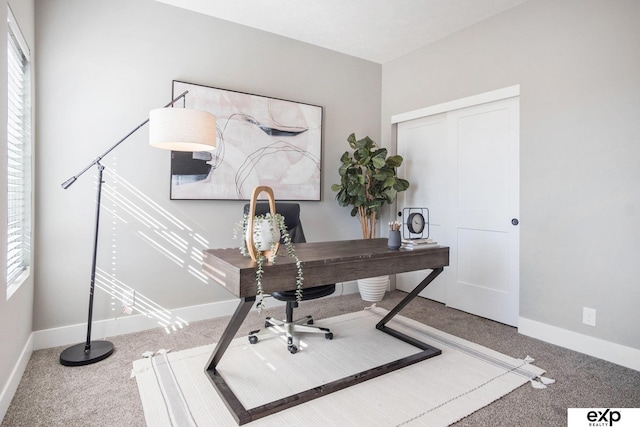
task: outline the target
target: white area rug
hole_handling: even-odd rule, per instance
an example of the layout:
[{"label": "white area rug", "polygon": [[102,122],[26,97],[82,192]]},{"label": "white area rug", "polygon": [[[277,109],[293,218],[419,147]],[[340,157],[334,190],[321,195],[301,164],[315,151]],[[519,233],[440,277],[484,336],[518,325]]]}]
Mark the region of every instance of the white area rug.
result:
[{"label": "white area rug", "polygon": [[[386,325],[443,350],[440,355],[252,422],[250,426],[379,426],[446,426],[459,420],[529,382],[540,388],[544,387],[541,376],[545,371],[530,364],[530,360],[515,359],[400,316]],[[375,308],[315,322],[331,329],[335,338],[327,341],[322,334],[306,336],[300,344],[300,352],[293,355],[286,350],[286,344],[279,338],[265,339],[254,345],[249,344],[246,336],[233,341],[218,367],[220,373],[247,409],[419,352],[415,348],[375,329],[375,324],[388,312]],[[236,422],[212,386],[204,368],[215,346],[210,345],[173,353],[161,351],[152,357],[134,361],[133,368],[144,409],[146,421],[148,426],[237,426]]]}]

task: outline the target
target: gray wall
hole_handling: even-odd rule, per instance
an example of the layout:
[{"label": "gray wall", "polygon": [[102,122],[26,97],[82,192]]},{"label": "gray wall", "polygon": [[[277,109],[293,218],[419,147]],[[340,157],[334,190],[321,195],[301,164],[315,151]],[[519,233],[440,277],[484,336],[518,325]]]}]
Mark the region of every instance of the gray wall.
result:
[{"label": "gray wall", "polygon": [[[149,110],[168,103],[173,79],[324,106],[322,202],[302,202],[302,217],[308,241],[317,241],[359,237],[359,227],[346,208],[339,207],[329,186],[338,178],[339,157],[347,147],[346,138],[352,131],[380,140],[381,66],[376,64],[176,8],[150,0],[36,0],[36,21],[39,65],[38,72],[38,217],[39,239],[35,247],[38,264],[36,280],[34,330],[84,323],[86,318],[95,204],[95,171],[89,171],[66,191],[59,186],[146,118]],[[186,263],[180,267],[149,245],[143,236],[160,239],[123,206],[115,206],[111,199],[127,197],[126,205],[141,209],[188,243],[189,250],[198,249],[196,234],[202,236],[210,247],[237,247],[240,242],[233,240],[233,226],[241,217],[243,201],[169,201],[170,153],[148,147],[148,128],[141,129],[105,159],[107,197],[101,223],[98,267],[162,306],[170,309],[232,299],[231,295],[212,282],[204,283],[188,272],[190,267],[200,271],[200,264],[183,254]],[[115,318],[122,306],[103,292],[96,292],[94,319]]]},{"label": "gray wall", "polygon": [[[3,390],[27,343],[32,331],[34,272],[32,268],[30,276],[10,298],[6,299],[6,285],[0,293],[0,355],[0,398],[3,391],[14,393],[10,390]],[[7,26],[6,22],[7,4],[9,4],[32,53],[35,51],[34,36],[34,5],[32,0],[13,0],[11,1],[0,1],[0,19],[2,23],[1,37],[2,43],[0,61],[1,78],[0,91],[0,122],[0,140],[2,145],[0,149],[0,188],[6,189],[6,151],[7,83],[6,42]],[[0,223],[6,225],[0,228],[0,241],[6,242],[6,227],[7,199],[4,195],[0,200]],[[1,271],[6,271],[6,245],[1,245],[0,256]],[[32,66],[36,64],[32,56]],[[5,413],[0,409],[0,417]]]},{"label": "gray wall", "polygon": [[[515,84],[521,84],[521,316],[530,319],[640,349],[636,327],[640,319],[636,307],[640,292],[634,281],[639,272],[638,182],[640,92],[637,20],[640,4],[634,0],[598,1],[531,1],[397,60],[382,66],[178,9],[152,1],[36,0],[37,119],[37,228],[33,331],[85,322],[93,227],[95,184],[92,170],[65,191],[59,185],[145,118],[149,109],[168,103],[174,79],[322,105],[324,109],[323,174],[323,202],[303,202],[305,227],[310,241],[359,237],[358,227],[343,208],[338,207],[329,188],[336,179],[338,160],[350,132],[374,137],[386,145],[394,143],[389,118],[395,114]],[[231,231],[243,201],[168,201],[169,153],[147,147],[147,129],[142,129],[105,160],[105,165],[125,181],[113,185],[114,177],[107,175],[108,185],[131,196],[130,186],[149,199],[131,198],[130,204],[140,207],[189,240],[196,233],[205,237],[211,247],[236,246]],[[159,254],[140,238],[145,227],[125,211],[106,211],[103,215],[99,266],[161,305],[172,308],[231,299],[229,294],[210,283],[203,283]],[[0,302],[0,320],[15,327],[1,329],[0,384],[7,378],[31,330],[31,285],[8,302]],[[110,299],[98,291],[95,318],[115,318]],[[598,309],[598,328],[589,328],[580,324],[582,305]],[[183,232],[168,216],[187,226]]]},{"label": "gray wall", "polygon": [[[516,84],[521,84],[521,204],[520,317],[638,349],[640,345],[639,323],[640,227],[640,79],[639,30],[640,2],[633,0],[606,2],[599,0],[533,0],[383,66],[382,91],[382,139],[385,144],[391,144],[395,137],[389,124],[392,115]],[[582,325],[582,306],[597,308],[597,328]]]}]

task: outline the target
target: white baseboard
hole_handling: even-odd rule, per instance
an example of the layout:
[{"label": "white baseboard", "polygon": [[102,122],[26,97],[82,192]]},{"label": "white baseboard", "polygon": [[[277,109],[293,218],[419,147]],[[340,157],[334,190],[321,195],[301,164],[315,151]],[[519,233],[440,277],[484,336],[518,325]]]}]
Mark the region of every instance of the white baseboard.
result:
[{"label": "white baseboard", "polygon": [[3,420],[20,383],[22,377],[25,371],[33,350],[33,334],[31,334],[24,347],[14,367],[8,380],[0,394],[0,422]]},{"label": "white baseboard", "polygon": [[525,335],[556,345],[614,363],[632,369],[640,371],[640,349],[636,349],[560,328],[532,320],[520,317],[518,325],[518,332]]},{"label": "white baseboard", "polygon": [[[127,315],[123,314],[113,319],[94,321],[92,325],[92,340],[97,340],[119,335],[164,327],[152,316],[140,314]],[[33,344],[33,350],[76,344],[86,340],[86,323],[78,324],[32,332]],[[177,318],[190,322],[231,315],[238,305],[238,298],[224,301],[180,308],[167,312],[173,320]],[[358,292],[356,281],[336,284],[335,296],[345,295]],[[283,305],[283,303],[272,298],[265,298],[265,304],[266,308]]]},{"label": "white baseboard", "polygon": [[[152,312],[151,314],[134,314],[130,315],[122,314],[112,319],[95,321],[92,323],[91,340],[100,340],[109,337],[163,327]],[[86,323],[67,326],[37,331],[33,331],[33,350],[76,344],[85,341],[87,327]],[[161,314],[174,319],[182,319],[188,323],[201,320],[229,315],[233,313],[238,304],[238,299],[223,301],[175,309]],[[179,323],[174,321],[170,323],[174,326]]]}]

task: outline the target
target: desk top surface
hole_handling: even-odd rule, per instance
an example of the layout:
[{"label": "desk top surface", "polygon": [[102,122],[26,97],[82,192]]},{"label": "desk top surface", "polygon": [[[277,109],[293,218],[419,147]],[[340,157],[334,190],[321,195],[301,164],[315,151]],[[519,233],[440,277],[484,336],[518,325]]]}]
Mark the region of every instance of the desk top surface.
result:
[{"label": "desk top surface", "polygon": [[[365,239],[294,244],[296,254],[302,263],[304,282],[304,287],[308,287],[353,280],[361,278],[443,267],[449,265],[449,247],[433,245],[435,246],[410,250],[388,250],[386,237],[376,239]],[[255,262],[241,254],[238,248],[210,249],[203,251],[203,271],[217,283],[224,287],[237,297],[255,296]],[[286,254],[286,249],[281,246],[276,263],[264,263],[263,286],[265,293],[281,290],[295,289],[295,261]]]}]

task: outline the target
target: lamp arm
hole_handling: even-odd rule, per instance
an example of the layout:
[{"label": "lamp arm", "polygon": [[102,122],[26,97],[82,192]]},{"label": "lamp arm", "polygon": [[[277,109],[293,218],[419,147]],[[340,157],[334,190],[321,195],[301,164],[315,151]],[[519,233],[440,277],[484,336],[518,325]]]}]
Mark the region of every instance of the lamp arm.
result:
[{"label": "lamp arm", "polygon": [[[88,165],[77,174],[68,179],[64,182],[61,185],[63,189],[67,189],[69,187],[81,176],[88,170],[95,165],[99,163],[102,158],[103,158],[138,130],[149,122],[149,118],[147,118],[125,136],[117,142],[107,150],[96,158]],[[170,102],[163,107],[164,108],[171,106],[176,103],[180,99],[185,97],[188,92],[189,91],[185,91]]]}]

